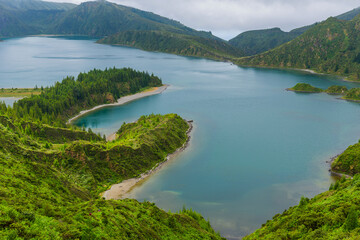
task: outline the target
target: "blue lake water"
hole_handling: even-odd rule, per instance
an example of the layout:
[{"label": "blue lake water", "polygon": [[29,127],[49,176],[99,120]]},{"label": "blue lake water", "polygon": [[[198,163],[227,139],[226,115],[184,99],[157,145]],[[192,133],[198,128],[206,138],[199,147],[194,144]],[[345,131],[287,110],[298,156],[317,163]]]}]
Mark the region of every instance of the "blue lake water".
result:
[{"label": "blue lake water", "polygon": [[195,125],[190,146],[175,159],[133,191],[130,196],[141,201],[145,199],[154,202],[163,209],[175,211],[181,209],[183,205],[194,209],[210,220],[214,228],[226,237],[236,239],[252,232],[277,213],[299,202],[301,196],[311,197],[323,191],[327,190],[332,180],[328,172],[329,165],[325,162],[331,157],[341,152],[349,145],[358,141],[360,134],[360,104],[343,101],[326,94],[300,94],[283,90],[300,82],[309,83],[317,87],[326,88],[331,85],[345,85],[349,87],[359,87],[359,84],[343,82],[335,77],[291,71],[245,68],[241,68],[228,63],[156,53],[145,52],[135,49],[94,44],[94,40],[84,39],[48,38],[33,37],[6,40],[0,44],[0,87],[28,87],[50,85],[68,75],[74,75],[94,68],[119,67],[129,67],[150,72],[161,77],[164,83],[172,85],[166,91],[159,95],[144,98],[119,107],[104,108],[79,119],[76,124],[80,126],[84,125],[104,134],[115,132],[123,122],[132,122],[144,114],[157,113],[176,113],[187,119],[193,119]]}]

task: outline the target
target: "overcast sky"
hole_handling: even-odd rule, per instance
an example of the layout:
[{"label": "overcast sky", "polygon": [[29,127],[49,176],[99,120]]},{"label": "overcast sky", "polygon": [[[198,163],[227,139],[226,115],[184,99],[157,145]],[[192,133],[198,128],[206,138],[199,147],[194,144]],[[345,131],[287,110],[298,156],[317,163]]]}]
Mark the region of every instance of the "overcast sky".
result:
[{"label": "overcast sky", "polygon": [[[360,0],[111,0],[112,2],[153,12],[162,16],[177,20],[190,27],[200,30],[212,31],[213,34],[225,39],[229,39],[244,31],[258,29],[278,27],[286,31],[299,27],[307,25],[324,20],[330,16],[336,16],[360,6]],[[56,2],[70,2],[79,4],[85,0],[46,0]]]}]

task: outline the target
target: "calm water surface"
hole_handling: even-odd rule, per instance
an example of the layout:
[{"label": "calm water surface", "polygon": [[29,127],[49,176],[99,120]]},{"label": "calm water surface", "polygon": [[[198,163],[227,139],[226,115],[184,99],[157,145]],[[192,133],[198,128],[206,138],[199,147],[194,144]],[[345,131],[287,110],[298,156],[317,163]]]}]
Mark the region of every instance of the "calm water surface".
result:
[{"label": "calm water surface", "polygon": [[115,47],[95,44],[93,40],[84,40],[34,37],[30,38],[11,39],[0,43],[0,87],[27,87],[50,85],[68,75],[74,75],[94,68],[117,67],[130,67],[156,74],[162,78],[163,82],[171,85],[168,90],[161,94],[136,101],[120,107],[105,108],[79,119],[75,124],[92,128],[96,131],[107,134],[114,132],[125,122],[135,121],[142,114],[175,112],[185,118],[194,120],[195,125],[190,147],[172,162],[133,191],[130,196],[141,201],[145,199],[154,202],[163,209],[175,211],[181,209],[183,205],[202,213],[223,236],[235,239],[250,233],[275,214],[283,211],[290,206],[298,203],[301,196],[311,197],[323,191],[327,190],[332,180],[328,173],[327,159],[343,151],[348,145],[357,142],[360,135],[360,106],[355,103],[346,102],[325,94],[298,94],[283,90],[300,82],[310,83],[317,87],[325,88],[334,84],[352,87],[359,86],[352,83],[343,82],[333,77],[288,71],[240,68],[231,64],[200,59],[182,57],[159,53],[151,53],[129,48]]}]

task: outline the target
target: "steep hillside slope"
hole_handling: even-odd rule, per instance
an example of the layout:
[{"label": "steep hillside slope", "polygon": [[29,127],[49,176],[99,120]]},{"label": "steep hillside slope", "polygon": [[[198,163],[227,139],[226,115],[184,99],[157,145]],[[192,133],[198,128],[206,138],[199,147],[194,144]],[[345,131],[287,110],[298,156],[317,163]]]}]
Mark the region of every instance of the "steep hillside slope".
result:
[{"label": "steep hillside slope", "polygon": [[284,32],[279,28],[273,28],[271,29],[249,31],[245,32],[230,40],[229,39],[229,44],[243,51],[248,56],[257,54],[266,51],[282,44],[291,40],[300,35],[300,33],[292,33]]},{"label": "steep hillside slope", "polygon": [[171,20],[149,12],[145,12],[137,9],[131,8],[104,1],[98,1],[96,2],[86,2],[71,10],[65,13],[63,17],[59,18],[52,31],[53,33],[62,34],[76,34],[94,36],[106,36],[123,31],[132,30],[163,30],[180,33],[203,36],[214,38],[210,33],[196,31],[183,25],[176,21]]},{"label": "steep hillside slope", "polygon": [[251,66],[274,67],[296,68],[305,69],[311,69],[319,72],[343,75],[347,76],[350,80],[359,80],[360,76],[360,16],[358,16],[350,21],[339,20],[335,18],[330,18],[310,29],[302,35],[297,38],[270,51],[258,55],[237,60],[237,64]]},{"label": "steep hillside slope", "polygon": [[[265,52],[292,40],[299,36],[305,32],[309,29],[317,25],[317,23],[314,24],[294,29],[289,32],[285,32],[278,28],[259,30],[248,31],[240,34],[234,38],[229,41],[231,45],[238,48],[244,52],[248,56],[254,55]],[[336,18],[342,20],[351,20],[360,13],[360,8],[357,8],[350,11],[335,17]]]},{"label": "steep hillside slope", "polygon": [[226,42],[222,40],[212,39],[169,32],[165,31],[125,31],[105,38],[98,41],[98,43],[129,46],[138,48],[149,51],[156,51],[181,55],[188,56],[202,57],[211,59],[222,60],[229,60],[235,57],[243,56],[241,51],[231,46]]}]

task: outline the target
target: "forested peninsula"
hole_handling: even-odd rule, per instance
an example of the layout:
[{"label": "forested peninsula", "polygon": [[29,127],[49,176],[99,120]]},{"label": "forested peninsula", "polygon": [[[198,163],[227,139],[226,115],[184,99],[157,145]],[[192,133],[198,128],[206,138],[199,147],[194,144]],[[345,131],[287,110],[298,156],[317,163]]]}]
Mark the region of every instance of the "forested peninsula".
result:
[{"label": "forested peninsula", "polygon": [[156,51],[180,55],[187,56],[200,57],[217,60],[228,61],[236,57],[239,57],[244,55],[240,50],[230,45],[225,41],[217,39],[212,39],[199,36],[193,36],[184,34],[174,33],[167,31],[124,31],[99,40],[98,43],[107,44],[128,46],[137,48],[148,51]]},{"label": "forested peninsula", "polygon": [[175,114],[142,116],[137,122],[123,125],[118,132],[118,136],[114,141],[108,142],[90,130],[86,131],[66,124],[67,118],[74,115],[80,110],[99,103],[110,102],[117,97],[136,92],[142,88],[161,84],[161,79],[152,75],[130,69],[95,70],[79,74],[77,80],[69,77],[51,87],[43,88],[41,94],[20,100],[12,107],[8,107],[4,103],[0,105],[0,181],[0,239],[161,239],[165,238],[176,239],[222,239],[199,214],[191,210],[184,209],[178,213],[167,213],[146,201],[142,203],[135,200],[105,200],[100,197],[100,193],[107,189],[113,184],[129,178],[135,177],[164,161],[166,156],[182,146],[187,139],[187,131],[189,126],[185,120]]}]

